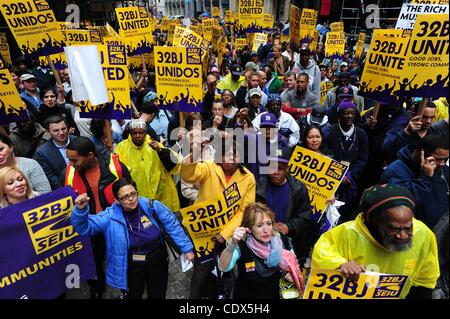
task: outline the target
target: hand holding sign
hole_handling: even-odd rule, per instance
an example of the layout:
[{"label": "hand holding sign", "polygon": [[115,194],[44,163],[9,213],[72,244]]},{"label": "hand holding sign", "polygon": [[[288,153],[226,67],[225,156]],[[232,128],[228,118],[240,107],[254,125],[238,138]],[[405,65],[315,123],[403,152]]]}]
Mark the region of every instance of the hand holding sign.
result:
[{"label": "hand holding sign", "polygon": [[355,282],[358,281],[360,273],[365,272],[365,268],[364,266],[359,264],[352,260],[348,262],[343,264],[338,268],[345,277],[350,279],[350,280]]},{"label": "hand holding sign", "polygon": [[409,135],[421,129],[422,125],[422,121],[421,120],[422,116],[418,115],[420,116],[416,116],[410,119],[407,126],[404,131],[405,131],[406,134]]}]

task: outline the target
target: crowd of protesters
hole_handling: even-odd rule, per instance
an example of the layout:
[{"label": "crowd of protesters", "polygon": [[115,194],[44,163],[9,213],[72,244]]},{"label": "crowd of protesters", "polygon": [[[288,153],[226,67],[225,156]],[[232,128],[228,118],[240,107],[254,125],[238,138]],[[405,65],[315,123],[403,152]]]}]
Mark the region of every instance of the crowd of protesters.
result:
[{"label": "crowd of protesters", "polygon": [[[358,86],[364,67],[364,57],[354,58],[354,47],[348,46],[340,59],[325,59],[324,50],[325,36],[321,36],[316,47],[296,46],[282,40],[280,30],[274,28],[256,52],[249,42],[241,51],[233,48],[230,37],[220,66],[215,52],[209,49],[202,112],[185,114],[159,109],[154,69],[132,73],[139,86],[130,93],[138,112],[133,119],[107,121],[81,118],[73,99],[68,69],[60,70],[62,85],[56,85],[49,69],[22,57],[15,60],[10,73],[27,109],[27,119],[0,128],[0,207],[6,207],[68,185],[79,192],[71,221],[78,233],[91,236],[98,279],[89,282],[91,298],[102,298],[106,285],[119,289],[127,298],[141,298],[145,288],[149,298],[165,298],[168,265],[159,224],[153,214],[154,210],[189,261],[195,262],[190,293],[192,298],[217,298],[220,287],[213,273],[217,262],[199,263],[175,213],[181,208],[204,201],[236,182],[242,194],[240,210],[215,239],[214,253],[220,259],[216,272],[224,272],[223,279],[238,278],[229,287],[228,298],[278,298],[278,281],[283,276],[303,290],[309,265],[341,270],[345,276],[354,277],[364,271],[369,262],[387,266],[379,271],[410,275],[408,284],[409,298],[448,298],[448,227],[437,227],[448,220],[449,173],[448,168],[448,97],[432,97],[420,113],[420,99],[409,98],[403,105],[382,104],[377,117],[373,116],[373,101],[358,95]],[[293,150],[298,145],[349,165],[349,169],[335,195],[328,199],[328,205],[341,200],[339,226],[321,235],[321,223],[312,217],[311,201],[306,186],[289,174],[288,165]],[[389,267],[389,263],[403,262],[406,257],[419,260],[411,267]],[[324,81],[334,85],[321,104],[321,86]],[[213,143],[232,139],[236,131],[243,135],[242,143]],[[166,45],[164,37],[158,37],[159,45]],[[125,246],[126,231],[130,239],[129,247]],[[104,269],[105,256],[111,261]],[[436,228],[439,242],[431,231]],[[253,263],[255,269],[249,270],[248,263]],[[145,261],[139,260],[138,249]]]}]

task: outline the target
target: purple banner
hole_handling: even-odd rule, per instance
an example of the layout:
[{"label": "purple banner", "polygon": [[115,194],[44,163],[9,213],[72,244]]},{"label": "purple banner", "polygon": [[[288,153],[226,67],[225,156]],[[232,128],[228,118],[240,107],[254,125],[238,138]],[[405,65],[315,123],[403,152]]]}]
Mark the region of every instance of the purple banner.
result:
[{"label": "purple banner", "polygon": [[95,266],[89,237],[81,236],[73,230],[70,220],[74,199],[76,194],[71,187],[64,187],[52,192],[0,210],[0,299],[51,299],[59,296],[67,290],[66,281],[74,283],[70,280],[74,273],[74,268],[79,270],[80,280],[92,279],[96,277]]}]

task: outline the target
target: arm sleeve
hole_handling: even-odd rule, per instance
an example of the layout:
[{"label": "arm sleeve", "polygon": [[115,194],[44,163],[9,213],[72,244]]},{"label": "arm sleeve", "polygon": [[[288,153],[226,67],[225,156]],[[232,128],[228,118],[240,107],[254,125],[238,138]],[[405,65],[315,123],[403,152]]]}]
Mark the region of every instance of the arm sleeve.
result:
[{"label": "arm sleeve", "polygon": [[311,268],[324,269],[337,269],[341,265],[349,261],[348,260],[341,251],[340,247],[345,247],[347,241],[345,237],[345,228],[339,226],[324,233],[319,239],[315,245],[313,250],[311,264]]},{"label": "arm sleeve", "polygon": [[[309,227],[310,222],[308,217],[312,215],[311,208],[311,204],[306,187],[302,187],[301,193],[298,196],[293,202],[293,215],[286,223],[289,229],[289,234],[291,237],[295,237],[301,232],[303,227],[305,226]],[[307,223],[309,225],[304,225]]]},{"label": "arm sleeve", "polygon": [[197,199],[199,190],[196,188],[194,184],[188,183],[182,180],[181,181],[181,192],[183,196],[187,199],[191,201],[195,201]]},{"label": "arm sleeve", "polygon": [[[170,172],[175,169],[175,173],[178,169],[180,160],[178,155],[169,148],[164,147],[161,143],[160,145],[161,149],[157,153],[160,160],[167,172]],[[176,160],[175,164],[173,160],[174,159]]]},{"label": "arm sleeve", "polygon": [[368,137],[366,133],[361,129],[360,133],[361,131],[360,137],[361,139],[359,147],[358,154],[359,155],[357,161],[352,165],[350,165],[350,169],[349,170],[354,178],[357,180],[360,178],[366,167],[368,162],[369,152],[369,148]]},{"label": "arm sleeve", "polygon": [[33,160],[33,163],[29,173],[30,182],[34,191],[41,193],[41,194],[51,192],[52,190],[51,186],[44,171],[37,161]]},{"label": "arm sleeve", "polygon": [[414,139],[411,135],[407,135],[404,131],[404,127],[397,127],[388,131],[384,140],[381,148],[382,152],[389,156],[393,158],[401,148],[414,141]]},{"label": "arm sleeve", "polygon": [[180,249],[182,253],[192,252],[194,248],[192,243],[189,237],[185,233],[183,228],[173,212],[170,209],[160,202],[155,200],[153,205],[156,213],[163,226],[166,233],[170,235],[173,240]]},{"label": "arm sleeve", "polygon": [[[186,182],[190,183],[201,182],[209,177],[210,173],[206,163],[182,163],[188,159],[186,157],[182,162],[180,170],[180,177]],[[188,157],[190,156],[189,154]]]},{"label": "arm sleeve", "polygon": [[233,249],[233,254],[229,264],[225,269],[219,269],[223,272],[228,272],[232,270],[236,264],[237,262],[240,258],[240,250],[238,245],[237,244],[234,250]]},{"label": "arm sleeve", "polygon": [[60,182],[59,176],[57,176],[48,164],[47,160],[44,158],[40,152],[36,152],[34,158],[39,164],[43,170],[50,184],[52,190],[54,190],[62,186]]},{"label": "arm sleeve", "polygon": [[74,206],[70,219],[73,226],[76,232],[83,236],[92,236],[100,233],[104,233],[106,228],[107,223],[109,219],[109,208],[101,213],[94,215],[89,213],[89,205],[82,210],[78,210],[77,206]]},{"label": "arm sleeve", "polygon": [[389,183],[407,188],[413,194],[416,205],[421,205],[424,201],[423,195],[429,194],[433,189],[433,182],[432,178],[422,173],[419,174],[418,179],[410,175],[406,174],[406,172],[399,167],[390,165],[383,173],[380,180],[381,183]]},{"label": "arm sleeve", "polygon": [[316,64],[315,68],[315,72],[314,81],[312,86],[312,90],[315,97],[315,102],[318,103],[320,102],[320,85],[321,81],[320,70],[318,66]]},{"label": "arm sleeve", "polygon": [[298,144],[298,143],[300,139],[300,130],[299,126],[296,121],[292,118],[290,122],[290,129],[292,132],[292,133],[289,137],[289,147],[293,147]]}]

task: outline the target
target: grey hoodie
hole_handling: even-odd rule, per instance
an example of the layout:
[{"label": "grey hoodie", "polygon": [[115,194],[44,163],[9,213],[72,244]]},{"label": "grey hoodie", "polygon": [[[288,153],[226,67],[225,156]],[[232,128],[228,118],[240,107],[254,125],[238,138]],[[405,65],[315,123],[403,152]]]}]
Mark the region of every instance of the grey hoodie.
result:
[{"label": "grey hoodie", "polygon": [[304,73],[308,74],[309,78],[309,82],[308,89],[316,98],[318,104],[320,101],[320,87],[321,79],[320,70],[315,61],[311,58],[310,59],[307,67],[305,68],[302,67],[299,61],[297,62],[296,63],[293,70],[296,75],[301,74],[299,73]]}]

